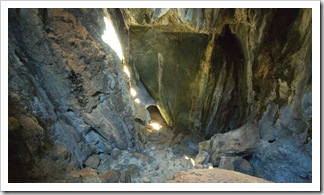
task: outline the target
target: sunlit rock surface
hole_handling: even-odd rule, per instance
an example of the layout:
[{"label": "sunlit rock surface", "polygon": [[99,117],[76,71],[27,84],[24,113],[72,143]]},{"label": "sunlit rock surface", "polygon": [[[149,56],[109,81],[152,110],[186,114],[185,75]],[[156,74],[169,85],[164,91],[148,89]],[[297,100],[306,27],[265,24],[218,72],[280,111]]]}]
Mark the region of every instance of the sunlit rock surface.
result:
[{"label": "sunlit rock surface", "polygon": [[[219,156],[214,159],[206,149],[216,135],[226,143],[233,139],[226,136],[247,125],[253,125],[256,132],[246,137],[258,141],[257,145],[247,152],[235,152],[235,158],[243,158],[252,166],[247,168],[247,173],[275,182],[312,182],[312,176],[312,36],[312,9],[9,9],[9,81],[8,105],[9,109],[9,182],[163,182],[172,179],[173,172],[194,168],[192,161],[201,149],[207,152],[203,163],[218,165]],[[124,60],[101,38],[106,29],[104,17],[110,18],[120,40]],[[164,121],[159,119],[162,126],[159,132],[146,128],[152,118],[148,106],[156,106]],[[238,141],[246,138],[239,136]]]}]

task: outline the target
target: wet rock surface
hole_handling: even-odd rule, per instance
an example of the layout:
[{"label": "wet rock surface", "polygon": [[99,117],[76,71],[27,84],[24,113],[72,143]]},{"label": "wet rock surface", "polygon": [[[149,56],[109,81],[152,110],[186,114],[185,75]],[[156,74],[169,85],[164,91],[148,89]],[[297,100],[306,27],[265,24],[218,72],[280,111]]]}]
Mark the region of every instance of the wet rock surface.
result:
[{"label": "wet rock surface", "polygon": [[[312,182],[312,27],[312,9],[127,9],[120,9],[9,9],[8,66],[8,82],[9,182],[166,182],[171,180],[178,171],[194,172],[201,169],[206,173],[212,166],[244,173],[275,182]],[[111,19],[120,39],[125,59],[120,60],[116,53],[101,37],[105,29],[104,16]],[[155,130],[149,125],[153,121],[163,124],[160,130]],[[197,181],[223,182],[216,179],[209,179]],[[131,95],[130,89],[136,90],[138,95]],[[129,75],[122,70],[129,68]],[[225,172],[234,176],[236,172]],[[157,108],[154,112],[147,107]],[[228,180],[234,182],[243,180]]]}]

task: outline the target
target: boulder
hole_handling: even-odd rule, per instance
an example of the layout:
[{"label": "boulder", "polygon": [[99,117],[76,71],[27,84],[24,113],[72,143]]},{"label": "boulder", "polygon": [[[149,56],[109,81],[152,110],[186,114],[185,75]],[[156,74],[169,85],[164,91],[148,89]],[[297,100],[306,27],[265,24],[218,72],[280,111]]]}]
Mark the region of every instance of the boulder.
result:
[{"label": "boulder", "polygon": [[215,163],[212,165],[217,165],[217,160],[219,156],[226,155],[247,155],[251,154],[257,149],[260,138],[259,137],[259,130],[257,126],[255,125],[246,125],[234,130],[233,130],[223,134],[216,134],[212,137],[211,138],[211,151],[212,159]]},{"label": "boulder", "polygon": [[[199,143],[199,152],[196,158],[196,165],[203,165],[209,162],[213,164],[213,166],[217,166],[220,162],[220,156],[225,156],[250,155],[256,150],[259,145],[259,130],[257,126],[253,124],[247,124],[235,130],[230,131],[226,133],[219,133],[212,136],[210,140],[204,141]],[[222,163],[225,163],[224,160],[223,158]]]}]

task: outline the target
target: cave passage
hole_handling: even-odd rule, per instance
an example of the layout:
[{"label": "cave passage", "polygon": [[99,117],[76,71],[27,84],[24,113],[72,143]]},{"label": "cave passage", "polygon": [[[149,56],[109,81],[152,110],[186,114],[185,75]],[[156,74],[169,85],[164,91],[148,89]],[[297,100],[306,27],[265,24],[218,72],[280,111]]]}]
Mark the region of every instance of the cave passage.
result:
[{"label": "cave passage", "polygon": [[148,111],[150,115],[151,121],[151,123],[157,123],[163,127],[167,127],[167,123],[166,122],[162,116],[157,106],[153,105],[151,105],[146,108]]}]

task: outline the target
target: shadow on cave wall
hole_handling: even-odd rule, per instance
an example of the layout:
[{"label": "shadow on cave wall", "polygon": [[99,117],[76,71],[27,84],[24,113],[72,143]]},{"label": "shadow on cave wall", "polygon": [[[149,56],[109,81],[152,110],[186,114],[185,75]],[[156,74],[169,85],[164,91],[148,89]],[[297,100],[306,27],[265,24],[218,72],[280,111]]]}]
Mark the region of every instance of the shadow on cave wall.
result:
[{"label": "shadow on cave wall", "polygon": [[[243,53],[242,47],[236,35],[231,32],[229,25],[225,25],[221,35],[215,39],[215,47],[212,56],[212,64],[210,72],[210,83],[212,83],[214,91],[218,84],[222,89],[224,95],[220,99],[218,104],[219,106],[215,115],[211,114],[212,110],[208,110],[206,118],[211,115],[210,123],[207,122],[206,127],[205,138],[208,139],[216,133],[224,133],[237,128],[243,125],[245,121],[244,120],[246,113],[245,111],[247,107],[246,98],[247,89],[245,75],[246,68],[245,67],[245,59]],[[225,83],[219,84],[218,79],[225,73]],[[213,104],[216,100],[209,98],[209,104]]]}]

